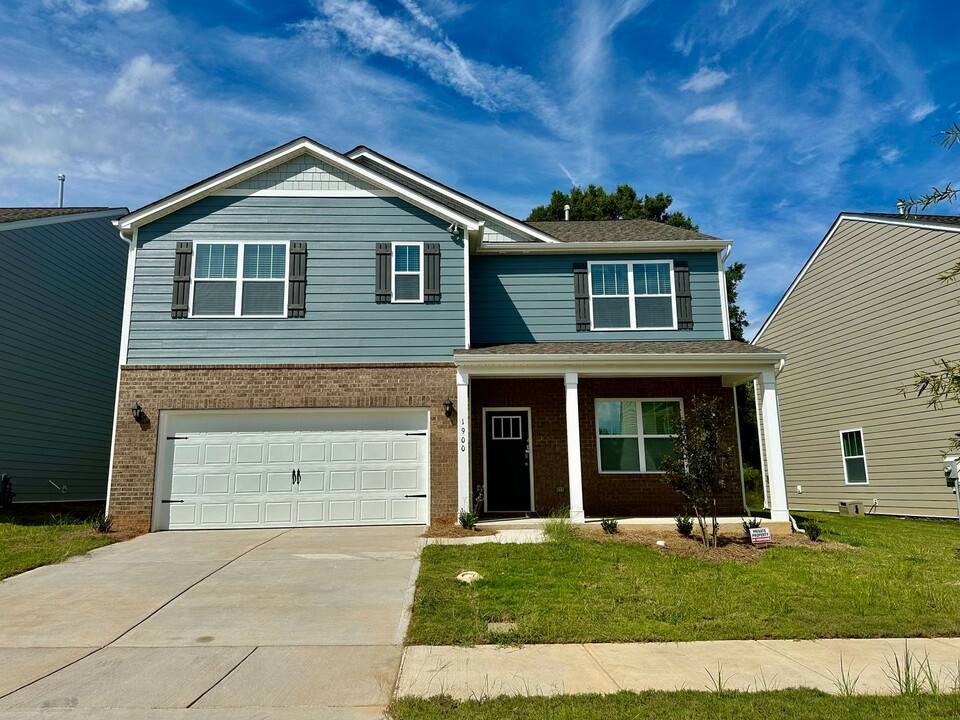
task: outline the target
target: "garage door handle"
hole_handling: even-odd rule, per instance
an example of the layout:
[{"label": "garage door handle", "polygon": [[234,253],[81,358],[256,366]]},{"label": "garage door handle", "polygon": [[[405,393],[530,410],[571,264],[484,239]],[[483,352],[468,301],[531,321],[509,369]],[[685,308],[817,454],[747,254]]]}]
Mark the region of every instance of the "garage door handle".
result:
[{"label": "garage door handle", "polygon": [[182,499],[176,500],[167,499],[163,499],[161,502],[164,504],[182,503],[186,502]]},{"label": "garage door handle", "polygon": [[425,494],[410,494],[403,497],[408,498],[425,498],[428,496]]},{"label": "garage door handle", "polygon": [[425,432],[407,432],[406,431],[405,436],[425,436],[428,434]]},{"label": "garage door handle", "polygon": [[296,469],[292,470],[291,479],[292,484],[296,484],[297,480],[296,471]]},{"label": "garage door handle", "polygon": [[299,485],[301,481],[301,473],[299,469],[297,469],[296,472],[296,483],[299,487]]}]

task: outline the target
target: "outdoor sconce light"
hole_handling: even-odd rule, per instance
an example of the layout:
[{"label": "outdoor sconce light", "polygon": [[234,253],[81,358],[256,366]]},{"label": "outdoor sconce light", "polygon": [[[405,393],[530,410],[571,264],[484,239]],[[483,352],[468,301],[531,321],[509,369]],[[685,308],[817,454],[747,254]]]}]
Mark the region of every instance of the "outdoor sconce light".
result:
[{"label": "outdoor sconce light", "polygon": [[446,417],[450,417],[452,415],[454,408],[452,400],[448,397],[443,403],[443,407],[444,413]]},{"label": "outdoor sconce light", "polygon": [[144,415],[143,409],[139,403],[135,402],[131,407],[132,416],[135,421],[139,423],[142,419]]}]

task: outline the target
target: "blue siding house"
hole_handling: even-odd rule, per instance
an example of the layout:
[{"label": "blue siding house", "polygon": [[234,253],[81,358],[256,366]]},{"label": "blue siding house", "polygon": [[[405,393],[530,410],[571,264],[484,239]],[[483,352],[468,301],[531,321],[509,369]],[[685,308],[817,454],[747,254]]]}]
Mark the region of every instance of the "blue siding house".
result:
[{"label": "blue siding house", "polygon": [[[607,515],[672,516],[681,508],[679,498],[659,481],[660,459],[670,446],[673,420],[696,395],[717,395],[729,410],[725,428],[731,443],[737,443],[734,386],[759,378],[764,406],[767,476],[777,483],[779,444],[775,381],[783,354],[730,340],[723,270],[731,243],[705,234],[642,220],[599,222],[523,222],[362,146],[343,154],[301,137],[123,216],[117,223],[134,276],[128,284],[108,510],[120,524],[147,530],[453,522],[460,510],[475,507],[488,516],[537,515],[566,508],[574,521]],[[740,494],[731,492],[722,511],[741,512]],[[773,517],[784,520],[787,508],[774,497]]]},{"label": "blue siding house", "polygon": [[126,208],[1,208],[0,213],[0,325],[0,472],[11,477],[17,503],[104,501],[106,496],[125,286],[127,244],[118,235],[111,221],[128,213]]}]

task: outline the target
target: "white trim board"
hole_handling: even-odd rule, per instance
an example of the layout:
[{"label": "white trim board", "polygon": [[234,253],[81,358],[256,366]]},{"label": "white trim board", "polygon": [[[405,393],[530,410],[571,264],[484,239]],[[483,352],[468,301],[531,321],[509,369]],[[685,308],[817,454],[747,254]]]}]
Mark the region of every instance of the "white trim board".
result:
[{"label": "white trim board", "polygon": [[960,225],[955,226],[927,222],[906,218],[883,218],[851,213],[840,213],[828,231],[804,265],[755,335],[750,343],[756,345],[765,331],[769,326],[805,275],[832,238],[836,231],[844,220],[903,226],[914,228],[950,232],[960,232]]},{"label": "white trim board", "polygon": [[336,197],[340,198],[359,197],[397,197],[396,193],[385,191],[374,191],[361,189],[341,190],[294,190],[272,189],[244,189],[228,188],[211,193],[212,196],[257,197]]}]

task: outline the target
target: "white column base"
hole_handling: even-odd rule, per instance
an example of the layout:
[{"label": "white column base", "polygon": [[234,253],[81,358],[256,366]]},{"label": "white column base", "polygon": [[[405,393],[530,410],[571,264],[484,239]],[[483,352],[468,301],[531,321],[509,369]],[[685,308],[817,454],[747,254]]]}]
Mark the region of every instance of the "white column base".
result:
[{"label": "white column base", "polygon": [[769,488],[769,499],[771,519],[775,521],[788,521],[789,516],[779,414],[776,374],[773,368],[763,372],[758,384],[761,393],[760,402],[762,417],[763,439],[766,457],[765,467]]}]

